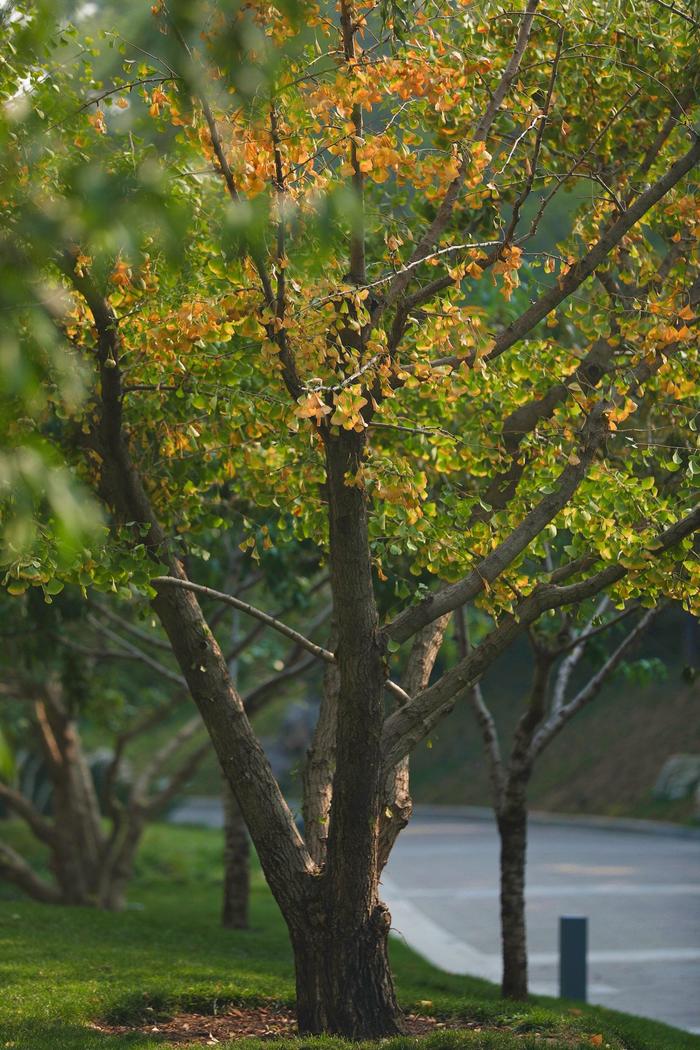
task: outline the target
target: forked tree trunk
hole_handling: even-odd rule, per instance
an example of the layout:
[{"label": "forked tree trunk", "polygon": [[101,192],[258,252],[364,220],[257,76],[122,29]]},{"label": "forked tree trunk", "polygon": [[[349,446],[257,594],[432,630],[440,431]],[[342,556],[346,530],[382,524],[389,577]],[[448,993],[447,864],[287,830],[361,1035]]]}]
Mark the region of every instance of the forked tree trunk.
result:
[{"label": "forked tree trunk", "polygon": [[[335,770],[325,870],[321,875],[306,849],[261,746],[252,729],[222,653],[192,592],[171,586],[159,587],[153,603],[210,735],[223,770],[245,816],[267,880],[288,925],[296,959],[299,1023],[303,1032],[375,1037],[397,1034],[402,1026],[386,952],[390,918],[378,899],[378,829],[382,798],[381,761],[385,652],[373,590],[367,522],[366,493],[349,483],[362,466],[363,436],[343,431],[340,436],[323,435],[326,442],[331,581],[338,633],[337,659],[340,677]],[[151,525],[146,542],[161,560],[168,546],[130,459],[120,428],[119,392],[105,367],[101,374],[107,389],[100,439],[104,452],[103,487],[123,515]],[[118,360],[118,341],[110,322],[103,337]],[[180,561],[168,558],[170,575],[186,580]]]},{"label": "forked tree trunk", "polygon": [[223,927],[234,929],[247,929],[249,925],[250,861],[250,846],[248,834],[241,810],[227,781],[222,777],[222,798],[224,814],[224,876],[222,914],[221,919]]},{"label": "forked tree trunk", "polygon": [[381,765],[381,735],[386,668],[373,590],[367,530],[367,503],[365,491],[349,483],[362,465],[363,436],[343,433],[337,437],[326,435],[327,493],[330,531],[330,573],[337,633],[338,695],[336,735],[336,758],[325,867],[317,889],[309,891],[304,923],[289,922],[297,970],[297,1006],[300,1031],[307,1033],[329,1032],[353,1038],[378,1038],[401,1032],[401,1016],[394,990],[387,949],[390,915],[378,898],[379,860],[379,822],[382,800]]},{"label": "forked tree trunk", "polygon": [[56,904],[118,910],[124,907],[126,890],[133,875],[135,857],[151,811],[145,801],[132,796],[127,806],[111,805],[109,817],[111,825],[108,829],[103,823],[96,790],[78,726],[65,701],[61,683],[55,678],[45,683],[34,700],[36,726],[49,780],[52,787],[51,818],[46,818],[37,811],[30,799],[6,785],[0,794],[27,824],[48,850],[52,882],[41,879],[22,858],[8,847],[0,846],[0,877],[14,884],[33,899]]},{"label": "forked tree trunk", "polygon": [[503,970],[502,979],[502,997],[520,1000],[527,998],[528,990],[528,974],[525,899],[525,878],[527,835],[527,812],[524,798],[510,802],[498,815],[497,821],[500,839],[500,906]]}]

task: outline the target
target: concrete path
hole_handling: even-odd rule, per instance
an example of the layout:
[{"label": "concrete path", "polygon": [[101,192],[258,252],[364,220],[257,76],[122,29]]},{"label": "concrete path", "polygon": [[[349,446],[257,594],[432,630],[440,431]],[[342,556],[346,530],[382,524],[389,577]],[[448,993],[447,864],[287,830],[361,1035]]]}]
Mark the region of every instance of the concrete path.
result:
[{"label": "concrete path", "polygon": [[[534,823],[529,836],[527,909],[532,991],[557,995],[558,916],[572,914],[589,916],[589,984],[591,1001],[700,1032],[700,840],[690,838]],[[383,895],[391,910],[395,931],[430,961],[448,971],[500,980],[498,905],[498,840],[494,824],[486,820],[418,818],[400,835],[383,882]]]},{"label": "concrete path", "polygon": [[[637,829],[631,822],[586,825],[582,818],[570,824],[549,818],[530,824],[527,902],[531,990],[557,996],[557,947],[559,915],[576,914],[589,917],[589,989],[591,1002],[664,1021],[700,1034],[700,838]],[[391,910],[395,933],[434,964],[450,972],[500,980],[498,905],[498,841],[494,822],[452,812],[448,817],[419,810],[409,826],[400,836],[383,881],[383,895]],[[185,801],[170,815],[173,822],[222,827],[222,813],[218,799],[194,798]]]}]

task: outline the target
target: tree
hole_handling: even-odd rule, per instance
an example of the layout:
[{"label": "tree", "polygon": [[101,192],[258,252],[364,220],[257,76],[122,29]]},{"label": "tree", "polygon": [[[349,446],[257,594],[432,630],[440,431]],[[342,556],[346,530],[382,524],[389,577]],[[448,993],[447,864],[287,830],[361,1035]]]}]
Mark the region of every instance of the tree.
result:
[{"label": "tree", "polygon": [[[69,592],[58,597],[49,608],[30,599],[20,616],[3,602],[0,635],[13,640],[12,660],[0,666],[0,695],[3,699],[2,720],[25,750],[37,747],[50,788],[49,813],[13,784],[16,770],[9,761],[0,770],[0,799],[13,814],[20,817],[49,852],[53,883],[47,883],[9,846],[0,844],[0,875],[39,901],[121,910],[133,871],[135,858],[148,822],[158,817],[177,796],[212,751],[199,715],[185,717],[186,682],[169,663],[170,646],[150,624],[138,624],[133,609],[100,600],[84,611]],[[246,831],[236,806],[225,828],[224,926],[247,927],[249,880],[249,852]],[[274,674],[255,674],[262,653],[254,650],[259,631],[252,631],[232,644],[228,659],[247,659],[258,682],[246,692],[246,709],[252,715],[316,662],[293,647]],[[86,725],[110,740],[109,757],[96,782],[82,736]],[[170,737],[154,746],[132,775],[128,766],[131,748],[155,729],[170,724]],[[239,593],[259,581],[259,574],[237,587]],[[108,667],[121,667],[116,682]],[[155,691],[148,680],[155,674],[158,685]],[[261,651],[269,660],[269,645]],[[133,669],[145,669],[145,679]],[[250,679],[250,669],[241,676]]]},{"label": "tree", "polygon": [[[529,630],[534,667],[530,690],[512,736],[507,756],[503,756],[499,730],[478,682],[471,689],[470,700],[481,731],[491,779],[493,802],[500,842],[500,914],[503,963],[502,993],[505,998],[524,999],[528,993],[528,970],[525,901],[527,830],[527,790],[537,758],[576,714],[597,697],[606,682],[624,663],[660,611],[660,606],[646,610],[630,605],[621,612],[612,611],[607,597],[595,601],[590,617],[584,617],[584,609],[574,607],[544,625],[546,633]],[[577,669],[592,647],[594,670],[571,694],[570,685]],[[595,651],[604,633],[621,634],[617,627],[630,616],[636,616],[636,622],[611,644],[607,652]]]},{"label": "tree", "polygon": [[[4,620],[13,626],[2,634],[13,639],[13,660],[0,669],[1,720],[27,749],[37,748],[50,790],[49,810],[14,786],[14,769],[0,771],[0,800],[11,814],[21,818],[48,853],[51,882],[43,878],[10,845],[0,843],[0,877],[39,901],[119,910],[124,906],[126,890],[132,876],[135,857],[148,821],[154,819],[182,789],[211,748],[198,715],[183,720],[184,680],[175,671],[89,613],[93,626],[59,600],[58,609],[43,613],[34,606],[18,617],[16,608]],[[170,682],[170,693],[154,693],[132,675],[131,686],[141,694],[136,706],[125,701],[95,668],[113,661],[140,661]],[[155,749],[133,778],[123,777],[130,746],[156,725],[171,721],[179,714],[168,740]],[[96,781],[80,728],[87,721],[111,734],[112,746],[109,758]],[[110,638],[111,648],[102,645],[104,630]]]},{"label": "tree", "polygon": [[[483,4],[406,10],[398,5],[352,5],[342,0],[336,22],[316,7],[153,7],[162,36],[126,53],[126,69],[107,84],[73,53],[51,67],[51,86],[34,75],[31,121],[12,125],[5,191],[15,209],[2,251],[15,287],[60,290],[66,301],[42,294],[14,311],[32,348],[38,316],[83,373],[87,398],[67,409],[62,391],[44,381],[41,432],[103,505],[107,527],[90,549],[59,558],[50,526],[5,553],[9,590],[26,591],[37,557],[52,579],[84,575],[86,588],[134,588],[150,596],[246,822],[294,946],[299,1029],[364,1038],[389,1035],[401,1026],[387,955],[390,915],[378,896],[382,863],[406,811],[405,759],[517,637],[554,612],[605,592],[613,603],[666,596],[697,605],[697,563],[691,548],[700,513],[694,505],[695,433],[685,427],[696,391],[697,204],[692,183],[700,142],[693,128],[698,70],[692,20],[650,0],[639,10],[592,0],[552,14],[534,0],[518,13]],[[226,602],[288,637],[329,665],[328,682],[308,774],[316,813],[304,842],[279,789],[199,599]],[[203,541],[224,527],[222,495],[251,555],[298,540],[313,544],[329,566],[335,634],[332,652],[306,639],[278,618],[192,580]],[[469,602],[491,613],[495,625],[480,644],[431,684],[428,673],[444,618]],[[582,182],[591,193],[572,195],[570,228],[541,247],[542,221],[558,192]],[[393,679],[410,641],[412,694]],[[50,153],[32,137],[36,119],[52,126]],[[30,426],[15,412],[11,439],[25,441]],[[496,297],[481,292],[484,277],[495,282]]]}]

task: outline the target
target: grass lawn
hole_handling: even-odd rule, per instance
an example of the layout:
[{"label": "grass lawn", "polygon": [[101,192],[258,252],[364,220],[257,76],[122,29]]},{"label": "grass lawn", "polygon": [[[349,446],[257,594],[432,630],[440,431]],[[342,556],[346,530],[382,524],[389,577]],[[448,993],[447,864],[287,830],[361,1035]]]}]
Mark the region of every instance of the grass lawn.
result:
[{"label": "grass lawn", "polygon": [[[141,854],[129,910],[119,915],[33,904],[14,895],[8,886],[0,885],[0,1050],[140,1050],[165,1045],[154,1037],[138,1033],[114,1036],[89,1029],[88,1024],[99,1018],[122,1022],[189,1008],[211,1013],[227,1002],[293,1002],[294,987],[291,955],[284,926],[259,873],[254,878],[251,931],[227,932],[218,927],[221,869],[219,832],[158,826],[151,828]],[[392,943],[392,956],[401,1002],[408,1009],[420,1003],[420,1012],[462,1017],[505,1030],[474,1032],[444,1031],[418,1039],[405,1037],[381,1043],[388,1050],[420,1046],[422,1050],[535,1050],[583,1050],[598,1045],[618,1050],[700,1050],[700,1038],[655,1023],[596,1008],[577,1009],[540,997],[525,1005],[500,1001],[495,985],[479,980],[448,975],[430,966],[397,941]],[[275,1048],[339,1048],[349,1045],[337,1039],[275,1040]],[[21,827],[1,823],[0,836],[18,848],[35,851]],[[219,1043],[251,1050],[271,1044],[249,1039],[245,1044]]]}]

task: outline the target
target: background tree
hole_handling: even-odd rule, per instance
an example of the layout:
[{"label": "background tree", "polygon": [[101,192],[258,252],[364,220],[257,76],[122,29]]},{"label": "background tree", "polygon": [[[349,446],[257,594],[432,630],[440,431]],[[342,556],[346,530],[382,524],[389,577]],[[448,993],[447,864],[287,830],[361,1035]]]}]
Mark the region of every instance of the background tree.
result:
[{"label": "background tree", "polygon": [[[552,9],[532,0],[518,13],[481,5],[420,8],[402,32],[371,5],[341,3],[336,23],[317,8],[153,7],[162,38],[125,51],[125,67],[105,84],[80,51],[50,58],[50,84],[32,72],[32,117],[13,121],[2,188],[13,210],[1,253],[13,296],[13,339],[40,349],[35,325],[44,324],[83,374],[87,397],[73,406],[44,373],[34,419],[13,411],[11,436],[19,449],[35,429],[102,503],[105,525],[91,549],[60,550],[44,500],[36,499],[34,533],[6,544],[7,583],[14,593],[28,589],[37,559],[51,579],[86,576],[90,588],[128,587],[150,596],[237,800],[290,933],[297,968],[297,1009],[301,1031],[382,1037],[401,1028],[386,951],[390,918],[378,895],[386,824],[400,815],[401,764],[512,643],[549,613],[606,592],[614,603],[670,597],[696,605],[694,438],[683,439],[677,465],[657,436],[683,429],[697,388],[695,311],[697,202],[691,177],[700,155],[695,131],[697,60],[692,23],[651,0],[638,11],[595,1]],[[325,842],[304,842],[250,724],[249,713],[198,599],[218,600],[253,616],[336,670],[315,762],[333,772]],[[199,536],[226,525],[219,512],[222,485],[237,494],[247,551],[309,541],[328,564],[336,635],[333,651],[307,639],[283,620],[197,582]],[[495,625],[481,643],[431,683],[420,655],[441,619],[471,601],[488,610]],[[572,200],[569,229],[559,243],[533,247],[551,200],[580,181],[590,190]],[[395,681],[409,641],[419,667],[411,695]],[[478,288],[484,277],[494,279],[502,304],[489,310]],[[560,532],[564,540],[549,564],[545,546]]]},{"label": "background tree", "polygon": [[[594,602],[591,614],[586,617],[584,609],[573,608],[542,625],[546,634],[534,629],[529,632],[533,659],[532,683],[505,757],[502,750],[501,736],[480,684],[472,686],[470,700],[481,732],[490,774],[494,808],[500,841],[500,914],[503,963],[502,992],[504,997],[522,999],[528,994],[528,973],[525,898],[527,831],[527,789],[537,758],[575,715],[598,696],[606,682],[634,652],[635,648],[658,614],[659,608],[637,609],[632,605],[620,612],[611,609],[607,597]],[[577,667],[586,662],[591,672],[571,690]],[[632,627],[622,623],[637,618]]]},{"label": "background tree", "polygon": [[[3,847],[2,876],[42,901],[121,909],[139,845],[147,823],[164,812],[212,752],[199,715],[187,717],[185,680],[171,664],[169,643],[154,629],[153,616],[139,623],[137,606],[101,599],[85,610],[71,590],[52,597],[48,608],[33,590],[20,603],[4,601],[2,637],[12,645],[12,657],[0,665],[0,689],[4,698],[2,720],[20,747],[37,751],[47,778],[48,795],[39,802],[13,783],[20,770],[8,760],[0,770],[0,798],[11,812],[21,817],[49,851],[56,886],[44,883],[9,847]],[[287,685],[312,669],[316,659],[293,645],[281,660],[260,638],[262,623],[233,642],[228,658],[247,662],[242,678],[256,683],[246,693],[247,710],[253,715],[272,699],[280,700]],[[237,806],[226,823],[223,924],[241,929],[248,925],[249,855],[247,836]],[[86,732],[110,743],[96,781],[94,760],[84,742]],[[135,746],[143,751],[142,740],[158,728],[161,738],[133,763],[128,762]],[[239,595],[259,584],[263,574],[256,569],[236,589]],[[302,607],[313,599],[299,592],[291,605]],[[277,581],[277,593],[285,591],[284,582]],[[250,559],[238,552],[249,571]],[[216,556],[210,567],[218,571]]]},{"label": "background tree", "polygon": [[[32,798],[15,783],[18,768],[0,771],[0,800],[10,813],[22,819],[47,850],[51,882],[44,879],[10,846],[0,842],[0,876],[39,901],[115,909],[122,909],[138,846],[147,822],[163,811],[191,777],[210,748],[198,714],[177,724],[167,742],[156,748],[134,778],[124,778],[129,746],[158,724],[172,719],[184,705],[183,679],[156,658],[106,627],[112,647],[104,647],[99,626],[96,632],[70,601],[59,600],[50,612],[31,600],[19,615],[16,607],[2,619],[13,628],[2,632],[6,640],[13,635],[12,664],[4,663],[0,671],[3,724],[25,748],[38,751],[49,790],[42,799]],[[132,676],[130,684],[142,694],[133,706],[95,668],[95,664],[136,659],[170,681],[170,692],[155,690]],[[111,734],[112,748],[97,777],[83,737],[86,722]]]}]

